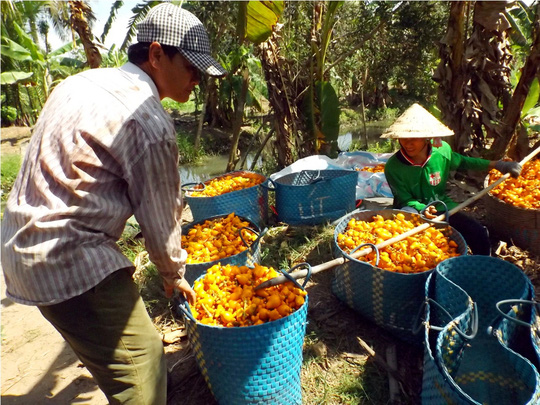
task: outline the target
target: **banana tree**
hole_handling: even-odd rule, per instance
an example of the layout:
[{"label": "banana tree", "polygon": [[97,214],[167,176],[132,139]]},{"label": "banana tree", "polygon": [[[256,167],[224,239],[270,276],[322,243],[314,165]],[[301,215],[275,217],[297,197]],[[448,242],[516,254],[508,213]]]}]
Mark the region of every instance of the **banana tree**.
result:
[{"label": "banana tree", "polygon": [[336,93],[328,80],[328,72],[325,68],[326,64],[326,57],[334,26],[336,13],[344,2],[314,2],[311,30],[311,54],[306,61],[301,61],[300,71],[296,70],[293,62],[287,58],[282,45],[281,24],[277,23],[283,11],[283,2],[249,1],[240,5],[239,29],[240,37],[244,37],[258,45],[258,54],[261,60],[267,84],[269,101],[274,115],[275,149],[279,166],[284,167],[293,163],[297,158],[313,154],[324,153],[331,155],[337,150],[337,140],[339,133],[339,105]]},{"label": "banana tree", "polygon": [[251,1],[239,3],[239,14],[237,30],[238,36],[241,40],[245,39],[257,45],[257,54],[260,58],[268,90],[268,99],[274,115],[274,125],[273,130],[277,136],[274,143],[278,165],[284,167],[292,164],[295,160],[295,135],[297,130],[299,119],[297,112],[294,107],[293,80],[287,67],[287,62],[280,52],[278,43],[279,39],[279,28],[278,21],[283,11],[283,1]]},{"label": "banana tree", "polygon": [[318,1],[314,3],[311,33],[311,47],[314,57],[310,61],[310,71],[311,75],[309,87],[303,102],[303,114],[306,120],[306,125],[311,141],[304,144],[311,145],[311,150],[306,147],[305,154],[317,154],[322,153],[332,157],[337,153],[337,141],[339,134],[339,122],[340,110],[338,97],[328,78],[328,70],[325,69],[327,53],[334,27],[337,21],[335,17],[338,9],[343,5],[344,1],[334,1],[328,2]]},{"label": "banana tree", "polygon": [[[2,67],[1,83],[6,105],[15,107],[18,112],[16,123],[20,125],[33,125],[54,83],[85,67],[82,61],[78,61],[73,58],[60,57],[82,43],[90,50],[85,52],[90,65],[96,67],[100,61],[99,53],[91,41],[89,26],[95,18],[85,2],[24,1],[26,2],[2,1],[1,49]],[[79,40],[74,36],[73,40],[55,51],[49,52],[48,38],[49,21],[60,30],[69,27],[80,34]],[[40,47],[38,37],[41,33],[45,43],[45,51]],[[68,18],[71,12],[72,19]]]},{"label": "banana tree", "polygon": [[[538,13],[536,17],[534,40],[522,71],[519,83],[514,88],[511,82],[512,70],[514,69],[510,38],[513,31],[506,10],[507,2],[460,2],[456,1],[451,3],[449,24],[446,36],[441,42],[440,53],[441,61],[434,76],[439,85],[438,105],[441,111],[443,121],[456,133],[455,148],[461,153],[482,152],[488,158],[497,159],[508,153],[509,147],[518,141],[514,134],[519,133],[521,112],[532,81],[538,72],[540,47],[538,43]],[[466,23],[473,5],[473,21],[470,28]],[[484,149],[492,140],[492,144],[489,150]],[[466,33],[469,29],[472,34],[467,38]]]}]

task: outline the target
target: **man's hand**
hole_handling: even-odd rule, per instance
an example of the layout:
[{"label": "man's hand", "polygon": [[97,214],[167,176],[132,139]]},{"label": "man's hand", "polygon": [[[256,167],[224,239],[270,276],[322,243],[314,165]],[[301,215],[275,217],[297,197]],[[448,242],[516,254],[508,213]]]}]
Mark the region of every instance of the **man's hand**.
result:
[{"label": "man's hand", "polygon": [[521,164],[517,162],[513,161],[505,161],[501,160],[496,162],[494,167],[499,171],[504,174],[509,173],[512,177],[516,178],[520,175],[522,168]]},{"label": "man's hand", "polygon": [[189,284],[185,278],[176,278],[172,280],[163,280],[165,293],[167,298],[172,297],[174,289],[179,290],[184,296],[190,305],[194,305],[196,300],[196,294]]}]

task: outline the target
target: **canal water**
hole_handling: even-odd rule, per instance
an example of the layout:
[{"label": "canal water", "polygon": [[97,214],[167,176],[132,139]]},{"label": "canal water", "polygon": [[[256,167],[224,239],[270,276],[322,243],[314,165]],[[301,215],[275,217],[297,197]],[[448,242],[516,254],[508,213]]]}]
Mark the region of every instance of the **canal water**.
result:
[{"label": "canal water", "polygon": [[[183,165],[179,168],[182,184],[203,182],[219,175],[226,173],[226,169],[228,161],[228,155],[215,155],[205,157],[202,161],[196,164]],[[353,141],[355,142],[359,141],[362,146],[364,144],[366,136],[370,145],[380,140],[380,136],[389,124],[385,122],[375,122],[366,124],[366,135],[364,135],[364,127],[350,128],[338,137],[338,146],[340,151],[348,151]],[[254,154],[250,154],[246,160],[244,168],[249,169],[253,161]],[[255,170],[259,169],[262,165],[262,161],[259,157]]]}]

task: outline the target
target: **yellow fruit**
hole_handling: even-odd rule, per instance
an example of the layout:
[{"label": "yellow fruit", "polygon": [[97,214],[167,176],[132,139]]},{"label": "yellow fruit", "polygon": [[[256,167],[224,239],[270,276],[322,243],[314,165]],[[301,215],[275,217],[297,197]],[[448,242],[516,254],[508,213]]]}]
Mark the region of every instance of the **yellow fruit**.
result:
[{"label": "yellow fruit", "polygon": [[262,176],[250,173],[245,173],[235,176],[231,175],[227,175],[216,178],[209,181],[205,182],[205,189],[201,191],[194,191],[191,193],[191,197],[213,197],[234,191],[252,187],[256,185],[261,184],[264,179]]},{"label": "yellow fruit", "polygon": [[[423,231],[379,250],[380,259],[377,267],[387,270],[398,272],[421,272],[433,268],[440,262],[450,257],[459,255],[456,243],[450,240],[438,229],[431,227]],[[386,240],[410,230],[419,225],[415,220],[406,220],[402,213],[398,213],[391,219],[386,220],[380,215],[373,216],[371,221],[364,221],[351,219],[343,233],[339,233],[336,238],[339,247],[348,253],[355,247],[365,243],[379,244]],[[376,265],[376,256],[373,251],[367,255],[361,257],[358,259]]]},{"label": "yellow fruit", "polygon": [[192,308],[192,313],[196,320],[207,325],[230,327],[237,327],[257,325],[284,317],[299,309],[305,302],[306,291],[289,282],[264,289],[255,291],[254,287],[263,282],[277,276],[277,272],[272,268],[255,264],[253,269],[246,266],[237,266],[216,264],[208,269],[204,277],[195,282],[193,288],[196,293],[196,301]]}]

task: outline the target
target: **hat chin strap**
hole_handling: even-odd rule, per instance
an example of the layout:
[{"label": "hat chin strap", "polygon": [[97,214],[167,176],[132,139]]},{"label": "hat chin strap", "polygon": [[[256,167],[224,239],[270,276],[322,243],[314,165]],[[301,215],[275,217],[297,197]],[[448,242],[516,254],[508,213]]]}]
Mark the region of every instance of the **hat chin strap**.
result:
[{"label": "hat chin strap", "polygon": [[433,138],[432,146],[433,145],[435,147],[441,147],[442,145],[442,139],[440,137],[437,137]]}]

